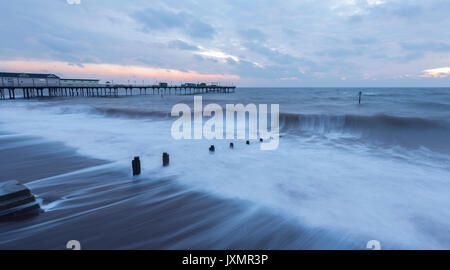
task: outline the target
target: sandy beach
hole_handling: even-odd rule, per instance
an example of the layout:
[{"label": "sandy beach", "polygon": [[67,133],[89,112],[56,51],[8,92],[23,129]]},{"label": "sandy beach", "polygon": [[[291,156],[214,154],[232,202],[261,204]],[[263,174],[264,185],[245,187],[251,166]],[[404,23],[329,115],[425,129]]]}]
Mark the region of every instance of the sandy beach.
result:
[{"label": "sandy beach", "polygon": [[326,247],[343,248],[357,248],[344,245],[335,240],[325,232],[318,230],[305,232],[296,222],[277,215],[270,211],[254,206],[247,202],[217,199],[203,193],[190,190],[174,184],[170,178],[145,177],[133,178],[124,169],[113,163],[81,156],[73,149],[65,146],[61,143],[50,142],[34,137],[2,133],[0,137],[1,155],[0,159],[1,181],[15,179],[27,185],[40,201],[43,209],[42,213],[36,216],[11,219],[0,223],[0,249],[65,249],[69,240],[80,241],[83,249],[306,249]]}]

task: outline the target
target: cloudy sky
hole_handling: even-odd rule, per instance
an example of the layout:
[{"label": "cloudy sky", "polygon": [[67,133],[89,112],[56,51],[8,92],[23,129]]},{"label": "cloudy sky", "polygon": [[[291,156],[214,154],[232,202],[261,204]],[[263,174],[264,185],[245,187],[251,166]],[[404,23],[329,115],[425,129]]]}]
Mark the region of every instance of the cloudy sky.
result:
[{"label": "cloudy sky", "polygon": [[16,0],[1,1],[0,32],[0,70],[19,72],[50,72],[66,77],[85,77],[106,80],[148,82],[163,81],[174,82],[222,81],[244,86],[450,86],[450,0],[279,0],[163,0],[82,0],[76,5],[77,0]]}]

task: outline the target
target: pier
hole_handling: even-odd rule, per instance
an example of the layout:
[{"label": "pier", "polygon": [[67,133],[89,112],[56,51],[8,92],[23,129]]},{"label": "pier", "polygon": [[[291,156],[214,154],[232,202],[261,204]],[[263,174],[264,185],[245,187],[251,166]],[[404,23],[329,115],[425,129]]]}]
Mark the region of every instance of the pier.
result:
[{"label": "pier", "polygon": [[106,84],[102,85],[99,84],[90,86],[86,85],[56,86],[2,86],[0,89],[0,100],[4,100],[9,99],[13,100],[20,95],[25,99],[48,97],[114,97],[140,95],[193,95],[213,93],[234,93],[236,88],[235,86],[220,86],[216,85],[204,86],[178,86],[142,85],[119,85],[121,84],[109,85]]}]

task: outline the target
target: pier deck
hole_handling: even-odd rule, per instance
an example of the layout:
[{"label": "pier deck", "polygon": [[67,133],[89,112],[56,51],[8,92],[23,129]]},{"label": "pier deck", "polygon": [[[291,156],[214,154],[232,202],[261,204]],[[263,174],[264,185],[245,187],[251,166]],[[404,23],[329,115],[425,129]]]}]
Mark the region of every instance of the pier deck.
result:
[{"label": "pier deck", "polygon": [[4,86],[0,88],[0,100],[12,99],[16,99],[16,95],[21,94],[24,99],[28,99],[42,97],[113,97],[139,95],[192,95],[212,93],[234,93],[236,88],[235,86],[199,86],[195,87],[183,86],[157,86],[153,85],[149,86],[143,85],[94,85],[90,86],[28,86],[22,86],[6,87]]}]

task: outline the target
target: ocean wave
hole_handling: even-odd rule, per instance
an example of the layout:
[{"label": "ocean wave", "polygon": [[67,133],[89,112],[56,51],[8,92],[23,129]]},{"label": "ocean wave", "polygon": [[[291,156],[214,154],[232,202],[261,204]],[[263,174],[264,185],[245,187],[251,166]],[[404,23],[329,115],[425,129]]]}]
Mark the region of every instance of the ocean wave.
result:
[{"label": "ocean wave", "polygon": [[94,107],[92,112],[97,113],[104,114],[105,116],[114,117],[138,118],[166,118],[170,117],[170,114],[166,112],[158,111],[147,111],[130,109],[120,108],[108,108]]},{"label": "ocean wave", "polygon": [[380,114],[368,116],[354,115],[322,115],[285,114],[281,113],[280,116],[280,122],[282,125],[284,131],[294,128],[299,128],[304,130],[324,132],[331,131],[341,131],[344,129],[362,129],[366,128],[370,129],[377,128],[413,130],[416,129],[448,129],[447,124],[440,120],[426,119],[415,117],[402,117]]},{"label": "ocean wave", "polygon": [[342,133],[358,135],[362,139],[367,139],[378,142],[386,143],[390,145],[395,144],[415,148],[423,146],[432,150],[443,151],[450,151],[449,141],[450,128],[447,122],[440,120],[415,117],[402,117],[383,114],[379,114],[367,116],[353,115],[313,115],[291,114],[280,114],[280,132],[288,134],[312,134],[310,133],[325,135],[332,133]]}]

